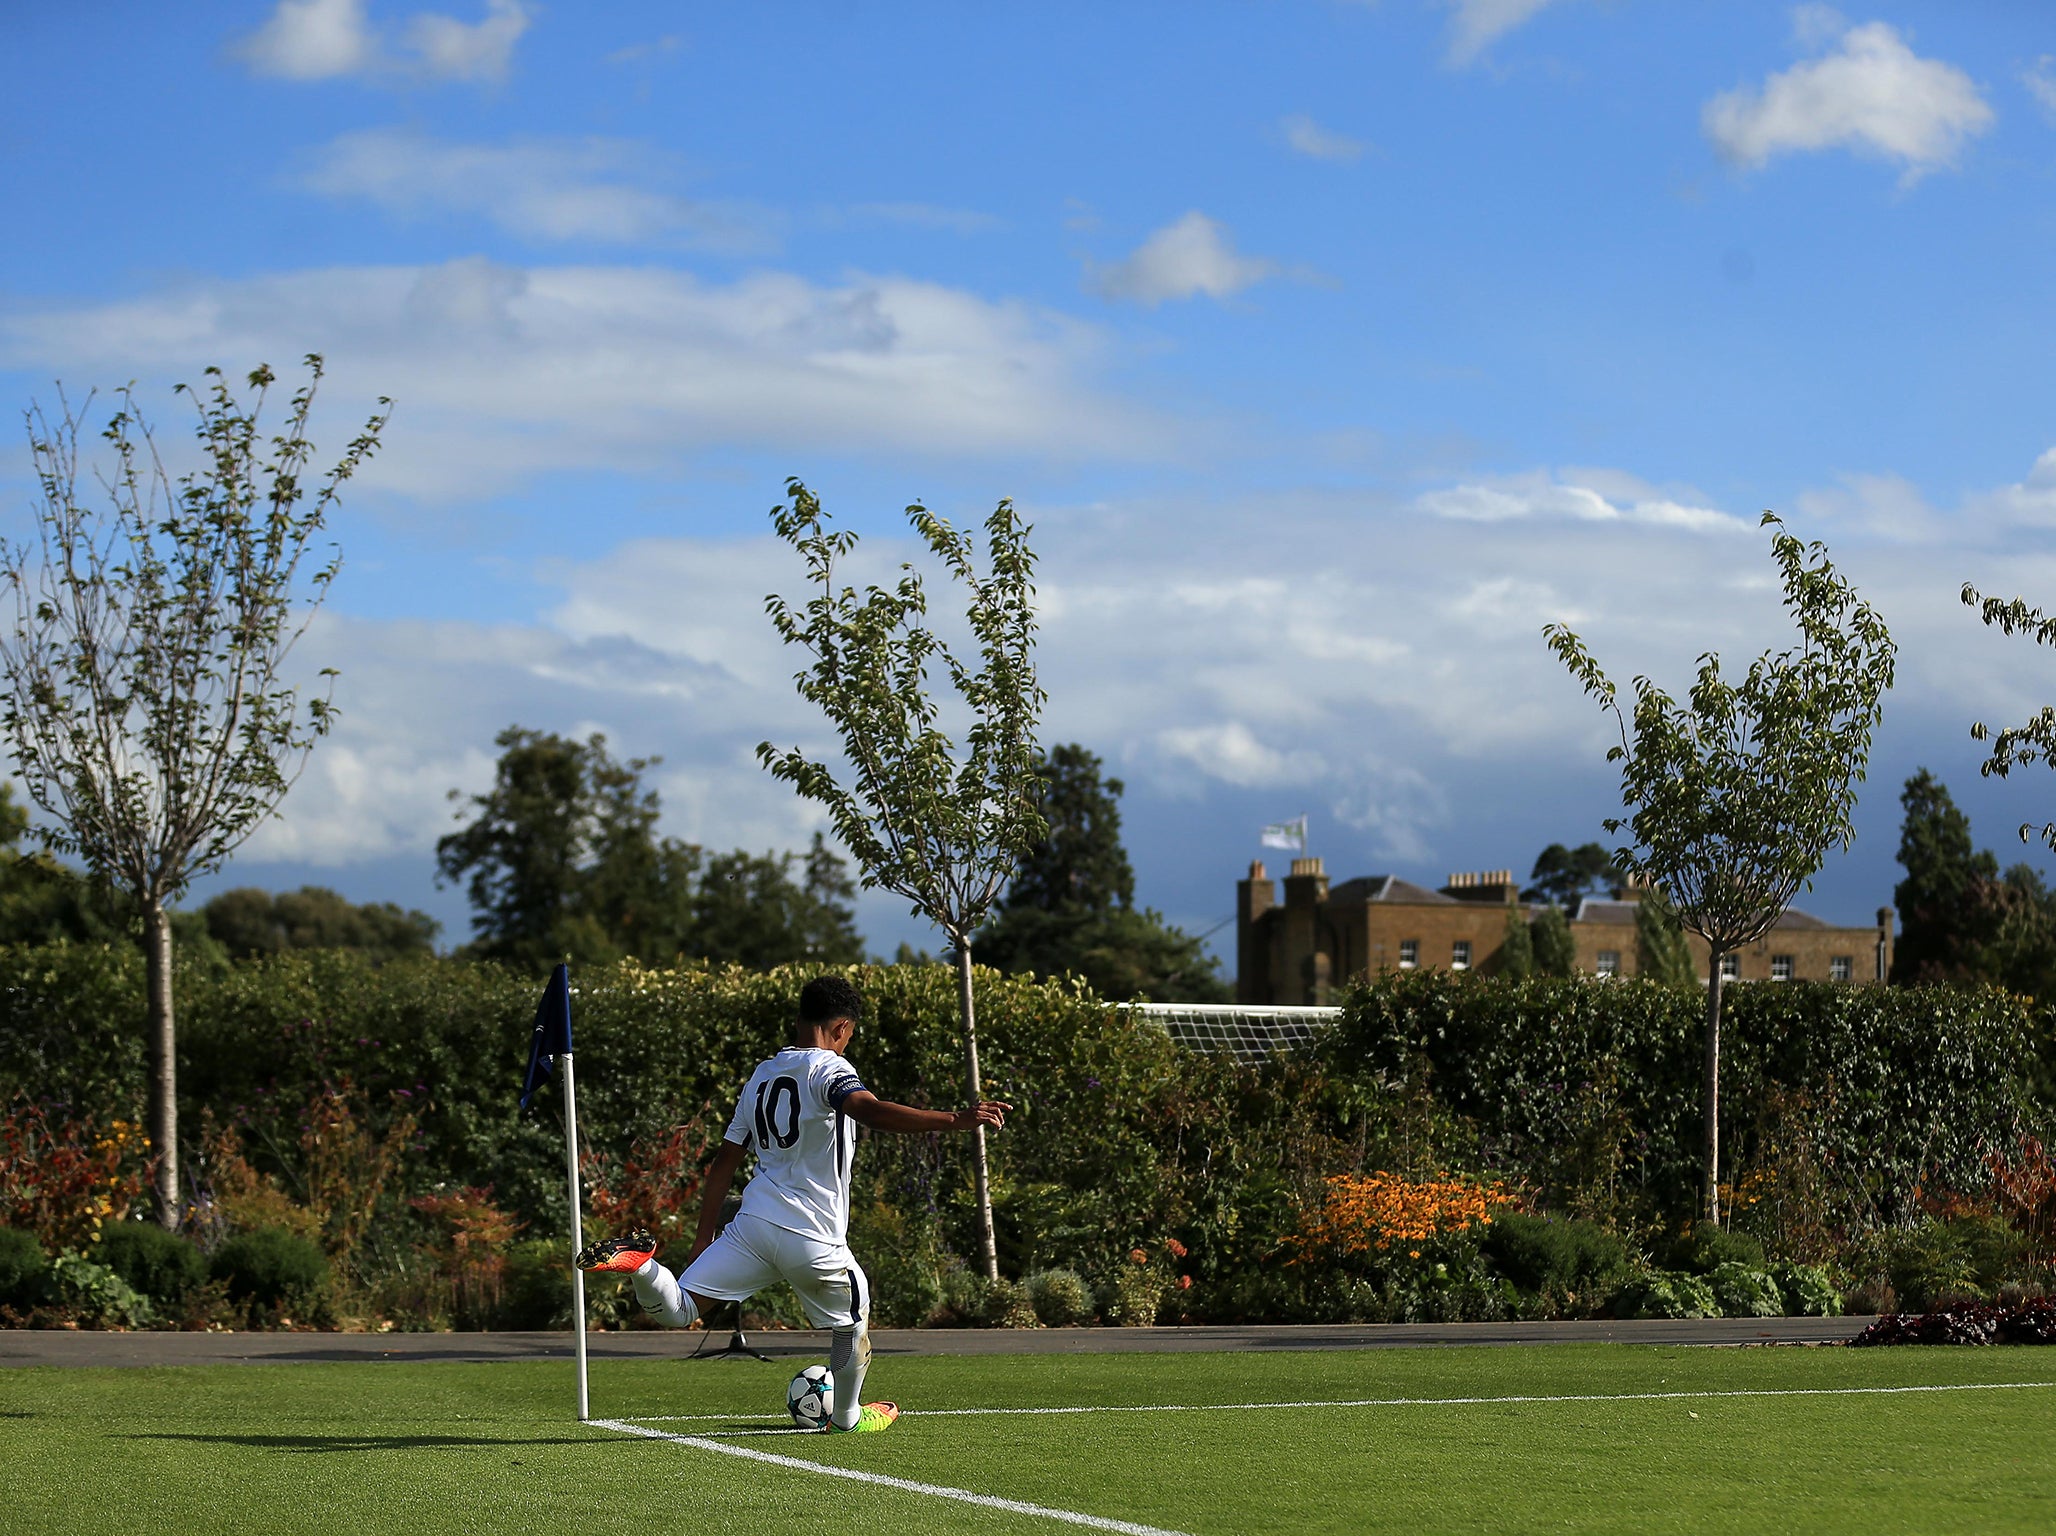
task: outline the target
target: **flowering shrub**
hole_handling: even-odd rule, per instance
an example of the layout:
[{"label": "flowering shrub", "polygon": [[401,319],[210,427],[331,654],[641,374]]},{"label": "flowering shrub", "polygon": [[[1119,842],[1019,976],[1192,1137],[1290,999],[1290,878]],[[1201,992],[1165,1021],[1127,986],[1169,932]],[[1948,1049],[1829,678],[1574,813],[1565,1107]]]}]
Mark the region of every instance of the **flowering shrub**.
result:
[{"label": "flowering shrub", "polygon": [[659,1134],[634,1138],[625,1154],[617,1157],[602,1149],[584,1150],[581,1156],[581,1174],[586,1186],[587,1216],[594,1236],[612,1235],[640,1226],[652,1231],[664,1249],[692,1240],[697,1225],[704,1156],[714,1151],[707,1124],[712,1106],[703,1106],[699,1113]]},{"label": "flowering shrub", "polygon": [[114,1119],[103,1132],[75,1119],[52,1123],[41,1107],[19,1096],[0,1118],[0,1224],[32,1232],[49,1252],[89,1248],[105,1221],[120,1219],[148,1185],[151,1171],[148,1141],[130,1121]]},{"label": "flowering shrub", "polygon": [[491,1187],[471,1187],[414,1197],[410,1206],[435,1222],[442,1240],[431,1253],[430,1272],[438,1276],[447,1292],[450,1314],[463,1326],[490,1327],[499,1310],[507,1266],[507,1249],[523,1225],[493,1203]]},{"label": "flowering shrub", "polygon": [[1515,1203],[1498,1182],[1485,1183],[1452,1174],[1419,1182],[1379,1171],[1370,1175],[1344,1174],[1328,1177],[1323,1202],[1303,1215],[1299,1230],[1285,1240],[1294,1264],[1318,1257],[1337,1257],[1405,1247],[1409,1257],[1419,1258],[1421,1245],[1447,1234],[1464,1232],[1491,1222],[1493,1210]]}]

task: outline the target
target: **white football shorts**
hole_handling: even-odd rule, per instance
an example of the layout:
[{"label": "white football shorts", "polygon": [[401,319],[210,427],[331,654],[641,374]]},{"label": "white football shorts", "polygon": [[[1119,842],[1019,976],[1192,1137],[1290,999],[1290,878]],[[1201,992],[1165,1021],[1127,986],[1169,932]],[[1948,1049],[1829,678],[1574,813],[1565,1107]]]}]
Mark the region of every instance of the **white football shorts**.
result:
[{"label": "white football shorts", "polygon": [[853,1327],[865,1323],[869,1310],[869,1283],[846,1244],[828,1243],[746,1214],[738,1214],[677,1278],[683,1289],[701,1297],[739,1302],[781,1281],[793,1287],[810,1322],[817,1328]]}]

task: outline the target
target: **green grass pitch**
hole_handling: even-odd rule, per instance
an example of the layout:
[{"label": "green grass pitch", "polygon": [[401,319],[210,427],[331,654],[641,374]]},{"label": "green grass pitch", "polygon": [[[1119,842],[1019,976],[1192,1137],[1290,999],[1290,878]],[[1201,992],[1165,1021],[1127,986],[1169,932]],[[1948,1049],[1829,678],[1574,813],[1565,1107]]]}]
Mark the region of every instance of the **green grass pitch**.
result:
[{"label": "green grass pitch", "polygon": [[[2056,1530],[2056,1350],[1669,1349],[1582,1345],[1523,1348],[878,1359],[867,1396],[895,1396],[909,1412],[884,1436],[738,1434],[774,1427],[788,1376],[803,1362],[594,1361],[593,1415],[848,1470],[1196,1536],[1249,1532],[1987,1532]],[[307,1531],[700,1533],[1066,1531],[1078,1525],[576,1424],[566,1362],[285,1365],[143,1370],[13,1369],[0,1374],[0,1531],[95,1527],[172,1533]],[[1222,1404],[1512,1397],[1586,1400],[1223,1409]],[[1155,1412],[921,1414],[921,1410],[1182,1405]],[[1980,1387],[1991,1389],[1850,1393],[1855,1388]]]}]

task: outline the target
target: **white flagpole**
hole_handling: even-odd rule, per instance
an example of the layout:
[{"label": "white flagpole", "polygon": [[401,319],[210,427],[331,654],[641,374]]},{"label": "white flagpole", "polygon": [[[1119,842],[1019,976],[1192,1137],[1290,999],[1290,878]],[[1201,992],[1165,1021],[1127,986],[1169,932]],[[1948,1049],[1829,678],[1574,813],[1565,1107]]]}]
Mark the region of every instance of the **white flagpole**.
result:
[{"label": "white flagpole", "polygon": [[[567,1143],[567,1168],[572,1226],[572,1250],[574,1255],[582,1249],[581,1190],[572,1052],[567,1051],[558,1059],[562,1072]],[[577,1376],[577,1413],[581,1424],[589,1420],[585,1299],[582,1272],[573,1265]]]}]

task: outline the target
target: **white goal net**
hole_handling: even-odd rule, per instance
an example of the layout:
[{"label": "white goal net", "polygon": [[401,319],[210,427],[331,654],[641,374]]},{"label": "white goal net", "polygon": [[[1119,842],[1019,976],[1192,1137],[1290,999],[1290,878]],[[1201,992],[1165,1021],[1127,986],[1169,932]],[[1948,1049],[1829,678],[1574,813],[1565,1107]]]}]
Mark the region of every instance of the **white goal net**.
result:
[{"label": "white goal net", "polygon": [[1164,1029],[1176,1043],[1194,1050],[1229,1053],[1250,1061],[1310,1045],[1340,1018],[1340,1007],[1153,1004],[1109,1004],[1136,1020]]}]

